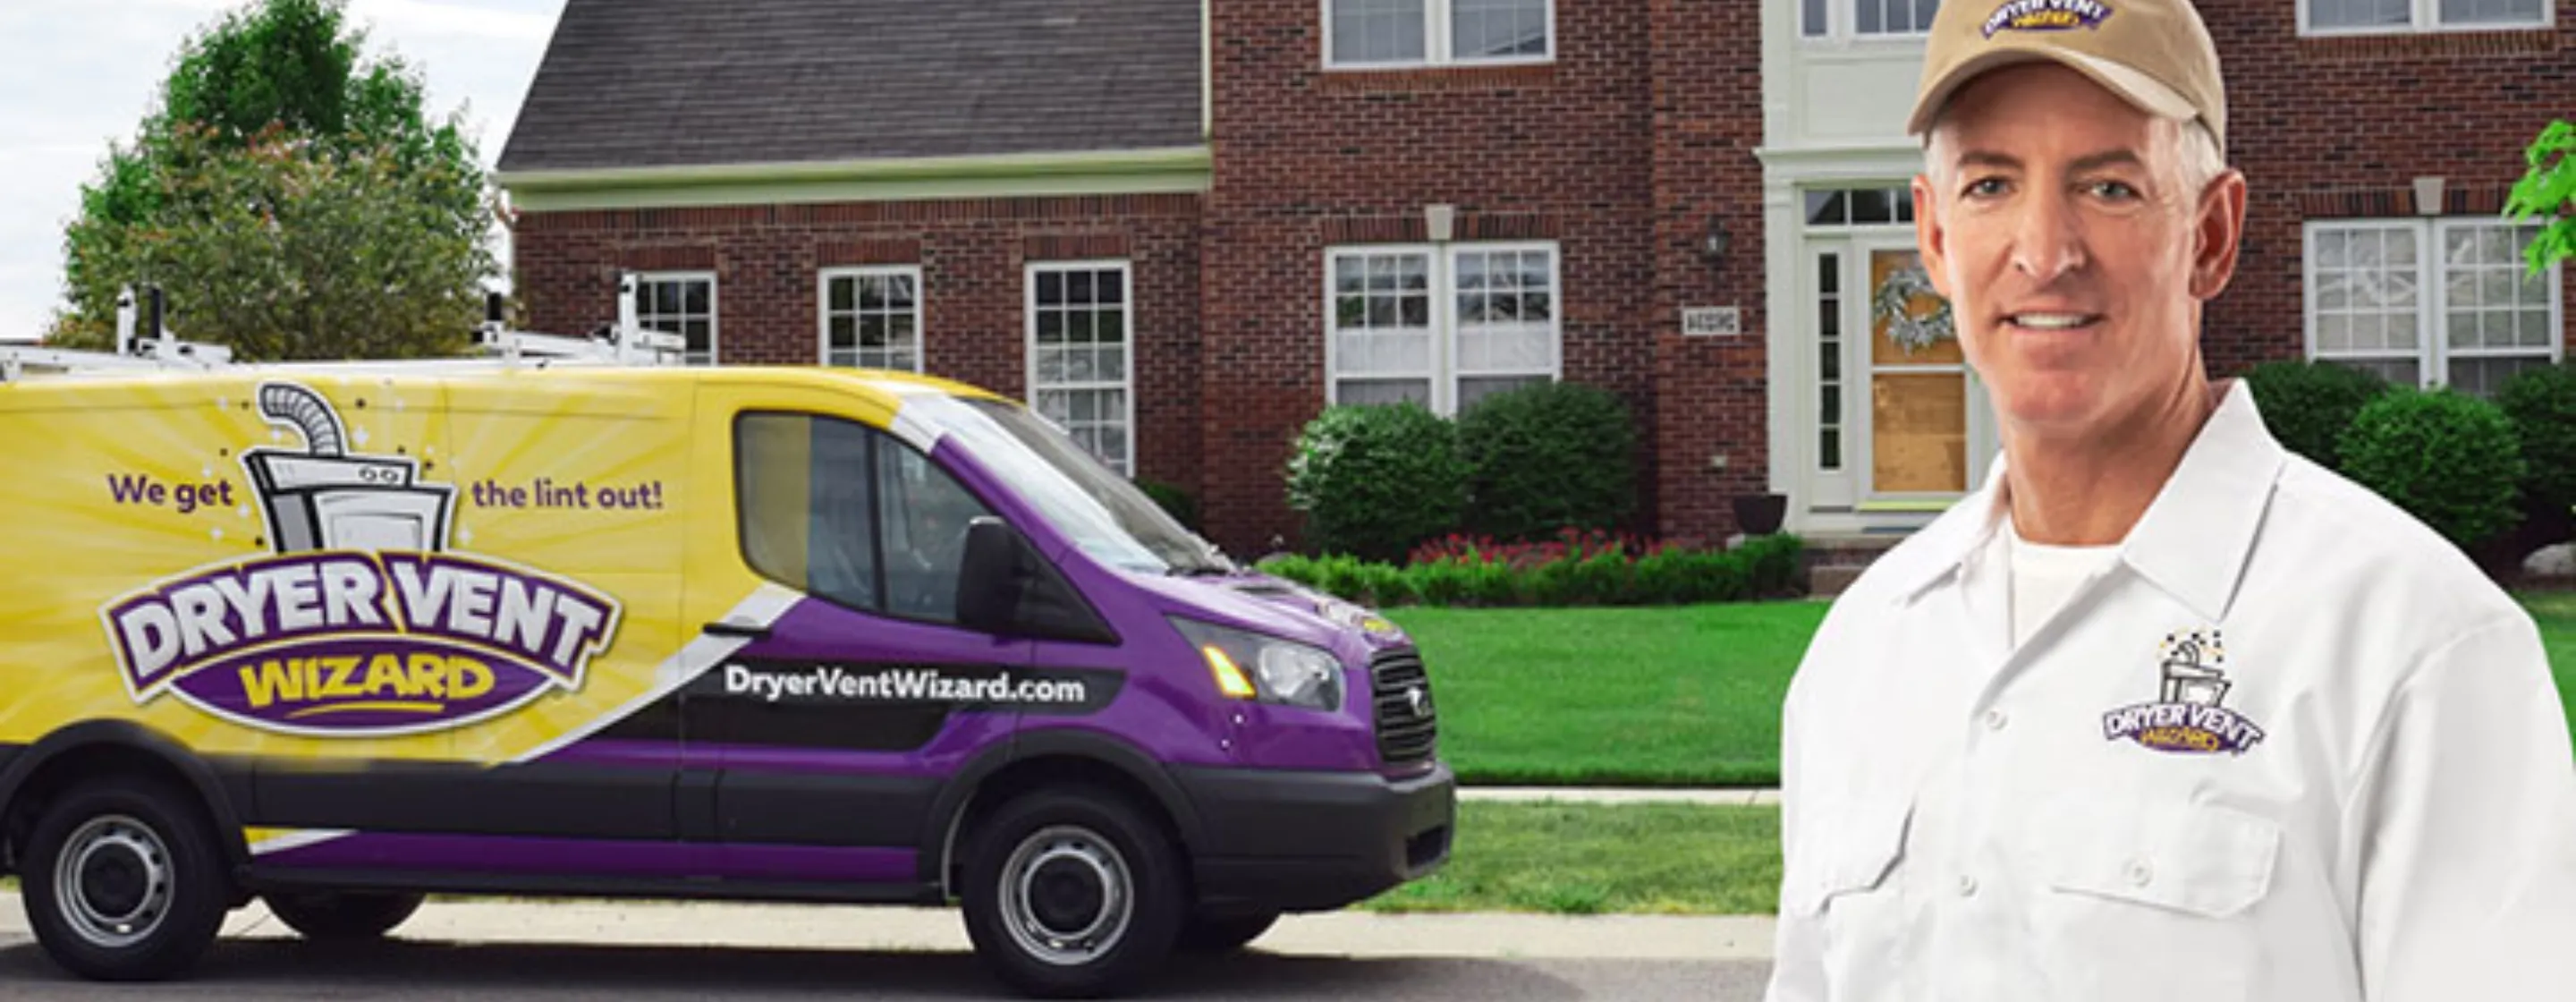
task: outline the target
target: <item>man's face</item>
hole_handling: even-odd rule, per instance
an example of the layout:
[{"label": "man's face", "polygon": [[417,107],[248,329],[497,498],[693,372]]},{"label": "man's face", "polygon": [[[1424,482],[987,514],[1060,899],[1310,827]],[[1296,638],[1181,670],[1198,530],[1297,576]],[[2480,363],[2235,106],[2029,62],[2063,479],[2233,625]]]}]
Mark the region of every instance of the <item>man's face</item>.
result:
[{"label": "man's face", "polygon": [[1986,383],[2005,424],[2017,432],[2055,438],[2103,431],[2177,389],[2197,365],[2198,302],[2220,292],[2232,271],[2243,212],[2243,179],[2230,171],[2195,185],[2181,124],[2143,112],[2073,71],[2054,64],[2029,64],[1988,72],[1959,92],[1932,138],[1925,173],[1913,181],[1920,250],[1935,286],[1949,301],[1967,359]]}]

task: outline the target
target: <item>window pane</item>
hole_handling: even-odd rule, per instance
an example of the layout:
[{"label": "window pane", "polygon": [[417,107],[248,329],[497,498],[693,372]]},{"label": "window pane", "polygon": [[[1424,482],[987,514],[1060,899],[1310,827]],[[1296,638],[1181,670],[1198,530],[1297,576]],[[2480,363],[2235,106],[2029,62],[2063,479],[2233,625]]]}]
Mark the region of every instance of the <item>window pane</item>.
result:
[{"label": "window pane", "polygon": [[1037,275],[1037,302],[1040,307],[1059,306],[1064,303],[1063,276],[1060,272],[1042,271]]},{"label": "window pane", "polygon": [[2443,0],[2440,4],[2440,20],[2445,25],[2490,24],[2543,24],[2545,0]]},{"label": "window pane", "polygon": [[1857,0],[1858,16],[1856,30],[1862,34],[1879,34],[1885,31],[1883,0]]},{"label": "window pane", "polygon": [[1846,193],[1840,190],[1810,191],[1806,193],[1807,222],[1811,225],[1826,226],[1847,224]]},{"label": "window pane", "polygon": [[1339,403],[1346,405],[1387,405],[1408,402],[1428,407],[1430,403],[1430,384],[1428,380],[1346,380],[1339,381],[1336,397]]},{"label": "window pane", "polygon": [[1804,0],[1802,20],[1802,34],[1808,37],[1819,37],[1828,33],[1827,14],[1827,0]]},{"label": "window pane", "polygon": [[757,572],[781,584],[861,610],[876,609],[876,568],[868,474],[876,433],[855,423],[796,415],[748,414],[736,427],[736,454],[740,528],[746,562]]},{"label": "window pane", "polygon": [[1125,290],[1126,276],[1123,271],[1112,269],[1104,269],[1095,276],[1095,291],[1097,301],[1102,304],[1112,305],[1123,304],[1126,299]]},{"label": "window pane", "polygon": [[1334,63],[1398,62],[1419,61],[1426,58],[1425,33],[1425,0],[1333,0],[1331,34]]},{"label": "window pane", "polygon": [[2355,28],[2402,27],[2411,24],[2411,0],[2309,0],[2311,26],[2315,28]]},{"label": "window pane", "polygon": [[1938,12],[1940,0],[1912,0],[1913,17],[1909,31],[1928,32]]},{"label": "window pane", "polygon": [[2482,358],[2456,358],[2451,360],[2448,381],[2452,387],[2482,397],[2490,396],[2515,374],[2525,369],[2541,367],[2551,364],[2545,354],[2524,357]]},{"label": "window pane", "polygon": [[970,521],[990,512],[950,476],[917,451],[890,441],[880,452],[878,491],[883,508],[880,528],[885,548],[886,610],[897,615],[954,623],[956,592],[962,568],[966,530]]},{"label": "window pane", "polygon": [[856,322],[853,317],[845,315],[831,316],[828,325],[828,342],[831,347],[837,349],[848,349],[856,346]]},{"label": "window pane", "polygon": [[1842,468],[1841,443],[1841,429],[1828,427],[1820,430],[1820,441],[1819,468],[1828,471],[1838,471]]},{"label": "window pane", "polygon": [[848,311],[854,308],[853,302],[855,279],[847,277],[835,277],[827,283],[829,304],[828,309],[836,311]]},{"label": "window pane", "polygon": [[2474,348],[2480,346],[2480,326],[2477,312],[2454,312],[2448,314],[2446,318],[2447,344],[2454,348]]},{"label": "window pane", "polygon": [[1851,192],[1852,199],[1851,222],[1856,225],[1869,224],[1887,224],[1893,222],[1893,208],[1886,191],[1878,189],[1864,189]]},{"label": "window pane", "polygon": [[1460,60],[1542,56],[1548,52],[1547,0],[1453,0],[1452,57]]},{"label": "window pane", "polygon": [[704,280],[692,280],[682,284],[683,295],[682,304],[683,311],[692,314],[706,314],[711,310],[712,283]]},{"label": "window pane", "polygon": [[1462,412],[1489,396],[1515,389],[1547,383],[1548,379],[1542,376],[1520,377],[1482,377],[1460,379],[1457,408]]}]

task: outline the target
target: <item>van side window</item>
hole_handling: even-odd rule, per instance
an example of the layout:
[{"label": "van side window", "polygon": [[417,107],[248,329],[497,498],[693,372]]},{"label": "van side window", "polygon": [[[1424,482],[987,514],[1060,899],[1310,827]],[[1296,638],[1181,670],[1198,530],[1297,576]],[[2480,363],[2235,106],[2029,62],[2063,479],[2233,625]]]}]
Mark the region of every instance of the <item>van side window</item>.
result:
[{"label": "van side window", "polygon": [[879,433],[860,424],[836,419],[784,414],[747,414],[736,425],[736,475],[743,554],[753,570],[781,584],[861,610],[879,610],[880,583],[870,479]]},{"label": "van side window", "polygon": [[897,615],[953,623],[956,618],[956,593],[962,570],[969,521],[991,512],[951,476],[909,446],[890,440],[878,449],[878,491],[889,612]]}]

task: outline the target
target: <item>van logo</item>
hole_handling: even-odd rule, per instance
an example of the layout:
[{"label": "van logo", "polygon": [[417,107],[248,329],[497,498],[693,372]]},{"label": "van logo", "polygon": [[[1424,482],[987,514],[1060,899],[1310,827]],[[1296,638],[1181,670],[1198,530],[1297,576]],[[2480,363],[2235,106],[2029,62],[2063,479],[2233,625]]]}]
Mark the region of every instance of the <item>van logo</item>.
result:
[{"label": "van logo", "polygon": [[409,456],[347,455],[345,427],[327,399],[301,384],[267,383],[259,387],[256,406],[268,421],[302,434],[305,450],[253,448],[242,455],[276,555],[229,561],[153,583],[102,608],[101,615],[130,695],[139,705],[168,694],[215,716],[269,731],[319,737],[378,737],[432,732],[478,722],[518,709],[551,690],[577,691],[590,661],[612,643],[623,611],[614,598],[576,582],[485,558],[446,552],[455,496],[452,485],[421,482]]}]

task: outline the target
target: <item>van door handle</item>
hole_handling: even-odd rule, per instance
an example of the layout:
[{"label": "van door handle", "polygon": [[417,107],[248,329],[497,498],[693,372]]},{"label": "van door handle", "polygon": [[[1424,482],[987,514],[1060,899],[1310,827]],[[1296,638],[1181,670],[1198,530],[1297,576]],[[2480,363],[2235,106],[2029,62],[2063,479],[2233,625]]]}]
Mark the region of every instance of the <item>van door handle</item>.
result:
[{"label": "van door handle", "polygon": [[754,640],[765,640],[770,636],[771,630],[769,626],[721,620],[705,624],[703,631],[706,635]]}]

